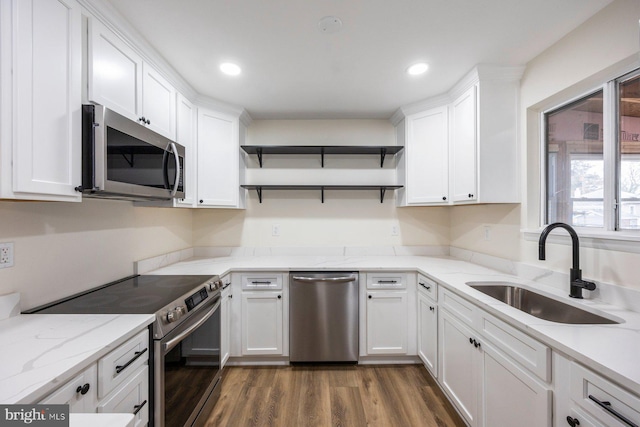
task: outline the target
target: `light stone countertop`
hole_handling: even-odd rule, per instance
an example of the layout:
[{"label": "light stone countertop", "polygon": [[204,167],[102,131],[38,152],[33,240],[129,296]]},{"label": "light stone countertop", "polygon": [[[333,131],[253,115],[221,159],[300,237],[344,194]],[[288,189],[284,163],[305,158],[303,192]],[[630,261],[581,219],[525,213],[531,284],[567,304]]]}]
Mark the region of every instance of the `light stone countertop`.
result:
[{"label": "light stone countertop", "polygon": [[[416,271],[432,278],[442,285],[498,318],[503,320],[572,359],[577,361],[635,393],[640,395],[640,364],[637,359],[640,352],[640,314],[596,300],[576,300],[568,297],[568,283],[562,289],[549,286],[456,258],[428,256],[301,256],[284,255],[280,256],[235,256],[204,258],[193,258],[151,271],[146,274],[182,274],[223,275],[233,271],[313,271],[317,270],[356,271]],[[465,282],[486,280],[514,282],[567,303],[623,322],[617,325],[577,325],[563,324],[542,320],[522,312],[469,287]]]},{"label": "light stone countertop", "polygon": [[36,403],[102,357],[125,342],[154,321],[155,315],[124,315],[102,314],[95,315],[37,314],[22,314],[0,321],[0,404]]}]

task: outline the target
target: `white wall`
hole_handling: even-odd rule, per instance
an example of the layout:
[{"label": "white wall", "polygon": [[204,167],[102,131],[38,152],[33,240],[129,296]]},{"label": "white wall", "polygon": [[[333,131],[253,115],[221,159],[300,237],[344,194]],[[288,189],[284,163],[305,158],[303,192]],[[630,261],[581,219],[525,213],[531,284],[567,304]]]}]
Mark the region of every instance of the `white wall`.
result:
[{"label": "white wall", "polygon": [[189,247],[192,241],[192,215],[190,210],[133,207],[132,202],[85,199],[82,203],[0,202],[0,242],[14,242],[14,267],[0,270],[0,294],[20,291],[22,309],[28,309],[132,274],[134,261]]},{"label": "white wall", "polygon": [[[544,106],[580,95],[594,86],[596,81],[605,77],[614,64],[633,62],[632,54],[639,59],[640,43],[640,0],[616,0],[608,6],[534,59],[527,65],[521,84],[521,125],[523,200],[519,220],[514,215],[518,210],[510,211],[507,205],[458,207],[453,208],[452,218],[451,239],[453,246],[522,261],[563,272],[567,272],[571,262],[571,248],[566,245],[548,244],[547,262],[537,261],[537,242],[524,240],[520,229],[537,228],[539,223],[540,161],[539,129],[538,114]],[[583,248],[581,250],[581,265],[584,277],[640,289],[640,283],[637,279],[637,266],[640,262],[640,255],[613,251]],[[500,248],[489,245],[481,238],[484,225],[490,225],[501,233]]]},{"label": "white wall", "polygon": [[[449,245],[449,208],[395,208],[394,191],[388,191],[382,204],[377,190],[357,191],[325,191],[325,203],[321,203],[320,191],[265,191],[263,195],[263,204],[259,203],[255,191],[249,194],[246,210],[195,210],[194,215],[194,246],[379,246],[402,245]],[[395,158],[386,157],[384,168],[380,168],[380,156],[325,156],[325,168],[320,168],[320,156],[274,156],[264,155],[264,167],[260,169],[254,155],[248,161],[247,184],[395,184]],[[394,128],[388,120],[263,120],[253,122],[248,130],[247,145],[395,145]],[[272,225],[280,225],[280,236],[272,236]],[[399,225],[399,236],[391,236],[392,225]]]}]

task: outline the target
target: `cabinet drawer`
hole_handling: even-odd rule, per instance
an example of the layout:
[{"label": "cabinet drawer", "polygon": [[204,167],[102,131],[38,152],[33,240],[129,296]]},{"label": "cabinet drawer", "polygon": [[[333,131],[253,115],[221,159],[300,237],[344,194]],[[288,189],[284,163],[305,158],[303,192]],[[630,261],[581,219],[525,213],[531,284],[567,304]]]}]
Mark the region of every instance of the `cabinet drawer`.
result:
[{"label": "cabinet drawer", "polygon": [[418,291],[426,295],[434,301],[437,301],[437,282],[423,275],[418,274]]},{"label": "cabinet drawer", "polygon": [[97,397],[97,366],[93,364],[64,385],[59,388],[40,402],[42,404],[68,404],[71,413],[95,412]]},{"label": "cabinet drawer", "polygon": [[[571,364],[571,398],[599,421],[610,427],[627,427],[633,423],[640,426],[640,398],[626,391],[575,362]],[[626,418],[630,422],[624,422],[622,418]]]},{"label": "cabinet drawer", "polygon": [[402,274],[394,273],[367,273],[367,289],[405,289],[407,280],[406,275]]},{"label": "cabinet drawer", "polygon": [[544,381],[549,382],[551,378],[551,362],[550,364],[551,353],[550,348],[503,322],[483,312],[480,332],[504,352]]},{"label": "cabinet drawer", "polygon": [[126,379],[139,367],[146,364],[149,356],[149,331],[146,329],[98,361],[98,398],[103,398]]},{"label": "cabinet drawer", "polygon": [[478,319],[479,309],[469,302],[445,289],[441,289],[440,296],[440,306],[446,309],[451,313],[457,316],[461,320],[475,328],[477,317]]},{"label": "cabinet drawer", "polygon": [[279,290],[283,288],[283,274],[250,274],[248,275],[242,275],[242,289],[249,290]]},{"label": "cabinet drawer", "polygon": [[135,417],[134,425],[137,427],[147,425],[149,418],[149,396],[148,387],[149,381],[148,366],[145,365],[139,369],[132,375],[120,386],[99,403],[97,410],[100,413],[134,413]]}]

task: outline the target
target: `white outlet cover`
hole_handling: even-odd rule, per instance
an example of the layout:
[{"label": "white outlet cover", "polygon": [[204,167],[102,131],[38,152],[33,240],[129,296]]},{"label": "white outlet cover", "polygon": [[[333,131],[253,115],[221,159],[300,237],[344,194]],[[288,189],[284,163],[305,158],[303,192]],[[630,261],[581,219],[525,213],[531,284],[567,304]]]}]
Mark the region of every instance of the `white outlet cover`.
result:
[{"label": "white outlet cover", "polygon": [[272,236],[280,236],[280,225],[278,224],[276,224],[272,226]]},{"label": "white outlet cover", "polygon": [[0,243],[0,268],[8,268],[14,266],[14,246],[12,241],[8,243]]}]

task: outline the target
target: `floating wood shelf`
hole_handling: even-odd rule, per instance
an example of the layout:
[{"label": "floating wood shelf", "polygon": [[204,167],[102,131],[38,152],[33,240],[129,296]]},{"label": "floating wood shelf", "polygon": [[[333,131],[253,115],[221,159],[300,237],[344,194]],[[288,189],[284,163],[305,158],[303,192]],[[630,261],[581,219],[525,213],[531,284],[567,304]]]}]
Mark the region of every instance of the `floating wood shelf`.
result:
[{"label": "floating wood shelf", "polygon": [[324,167],[324,158],[325,154],[340,155],[380,155],[380,167],[383,167],[384,161],[386,155],[395,155],[405,147],[401,146],[308,146],[291,145],[283,146],[268,146],[242,145],[241,147],[247,154],[257,154],[260,167],[263,167],[263,154],[295,155],[316,154],[321,156],[321,166]]},{"label": "floating wood shelf", "polygon": [[402,188],[404,187],[401,185],[241,185],[241,187],[250,190],[256,190],[259,198],[259,202],[262,203],[263,190],[321,190],[321,200],[324,204],[324,190],[378,190],[380,193],[380,202],[383,203],[386,190],[394,190]]}]

